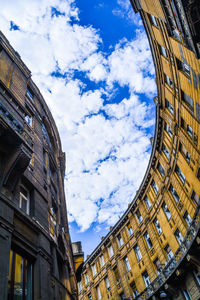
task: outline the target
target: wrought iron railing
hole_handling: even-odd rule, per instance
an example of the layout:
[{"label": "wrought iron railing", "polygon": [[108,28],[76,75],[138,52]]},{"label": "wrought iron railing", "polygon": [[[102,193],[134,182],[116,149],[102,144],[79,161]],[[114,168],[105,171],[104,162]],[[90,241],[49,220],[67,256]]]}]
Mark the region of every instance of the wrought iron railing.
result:
[{"label": "wrought iron railing", "polygon": [[0,116],[2,116],[5,121],[20,135],[22,135],[24,131],[23,127],[19,124],[19,123],[9,111],[0,103]]},{"label": "wrought iron railing", "polygon": [[162,286],[163,286],[172,274],[177,268],[184,258],[188,252],[195,239],[200,227],[200,208],[198,208],[192,222],[182,243],[179,248],[176,252],[174,256],[167,264],[164,268],[152,283],[141,293],[135,298],[138,300],[144,299],[148,299]]}]

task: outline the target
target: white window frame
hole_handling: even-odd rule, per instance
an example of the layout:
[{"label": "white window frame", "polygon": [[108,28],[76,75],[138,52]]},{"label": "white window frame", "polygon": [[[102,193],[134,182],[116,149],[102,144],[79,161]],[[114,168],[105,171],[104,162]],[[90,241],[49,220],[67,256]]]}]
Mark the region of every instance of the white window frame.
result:
[{"label": "white window frame", "polygon": [[97,298],[98,300],[102,299],[101,292],[99,284],[96,288],[97,294]]},{"label": "white window frame", "polygon": [[179,196],[176,191],[172,184],[171,183],[169,190],[171,194],[176,202],[177,203],[178,203],[180,198],[179,197]]},{"label": "white window frame", "polygon": [[114,253],[112,245],[111,244],[108,248],[108,250],[110,258],[112,258],[114,255]]},{"label": "white window frame", "polygon": [[[27,197],[20,191],[19,207],[22,211],[29,215],[30,213],[30,194],[29,190],[22,185],[21,184],[20,188],[22,187],[27,193]],[[22,208],[22,198],[27,201],[27,205],[26,210],[25,212]]]},{"label": "white window frame", "polygon": [[162,233],[163,232],[159,222],[157,218],[155,218],[154,221],[154,225],[156,228],[158,235],[160,236]]},{"label": "white window frame", "polygon": [[144,236],[146,243],[148,247],[148,249],[151,249],[153,246],[152,242],[149,235],[147,231],[144,233]]},{"label": "white window frame", "polygon": [[123,260],[124,260],[125,268],[126,266],[126,270],[128,273],[131,269],[131,267],[127,256],[125,256]]},{"label": "white window frame", "polygon": [[177,228],[174,233],[174,234],[179,245],[181,245],[183,241],[183,237],[179,229]]},{"label": "white window frame", "polygon": [[138,208],[136,211],[136,217],[138,221],[139,224],[141,224],[143,220],[142,216]]},{"label": "white window frame", "polygon": [[164,248],[166,255],[167,253],[168,260],[171,260],[172,259],[174,255],[168,243]]},{"label": "white window frame", "polygon": [[168,221],[170,220],[172,216],[171,213],[168,208],[166,203],[165,202],[162,204],[162,208]]},{"label": "white window frame", "polygon": [[145,195],[144,200],[144,201],[148,210],[151,208],[151,203],[147,195],[146,197]]},{"label": "white window frame", "polygon": [[105,264],[104,256],[103,253],[100,257],[100,262],[102,268]]},{"label": "white window frame", "polygon": [[96,266],[95,264],[94,264],[90,267],[92,267],[92,273],[94,277],[97,273]]},{"label": "white window frame", "polygon": [[136,257],[138,262],[142,259],[142,254],[141,253],[138,245],[135,245],[134,249]]},{"label": "white window frame", "polygon": [[104,280],[105,280],[105,283],[107,291],[111,290],[110,289],[110,283],[107,275]]},{"label": "white window frame", "polygon": [[156,195],[158,194],[159,190],[157,185],[155,181],[153,180],[152,179],[151,185]]},{"label": "white window frame", "polygon": [[129,237],[133,234],[134,231],[133,230],[132,225],[131,227],[130,222],[127,226],[127,229]]},{"label": "white window frame", "polygon": [[89,278],[88,274],[85,274],[85,280],[86,286],[89,282]]},{"label": "white window frame", "polygon": [[183,215],[183,217],[185,221],[186,222],[188,227],[191,225],[192,221],[191,217],[186,209]]},{"label": "white window frame", "polygon": [[150,277],[149,276],[147,272],[147,271],[143,273],[142,276],[146,287],[148,287],[151,283]]},{"label": "white window frame", "polygon": [[119,248],[122,247],[122,246],[124,243],[123,239],[121,234],[118,234],[117,239],[118,244]]}]

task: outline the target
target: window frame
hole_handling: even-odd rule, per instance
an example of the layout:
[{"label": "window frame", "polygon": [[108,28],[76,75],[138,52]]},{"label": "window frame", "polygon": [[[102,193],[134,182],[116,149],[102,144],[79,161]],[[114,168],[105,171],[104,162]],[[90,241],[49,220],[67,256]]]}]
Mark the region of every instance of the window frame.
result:
[{"label": "window frame", "polygon": [[[19,202],[19,206],[20,210],[21,210],[28,215],[30,215],[30,192],[23,184],[21,185],[20,186],[20,193]],[[22,208],[22,198],[27,201],[27,204],[26,211]],[[25,190],[27,193],[27,197],[21,192],[21,188]]]}]

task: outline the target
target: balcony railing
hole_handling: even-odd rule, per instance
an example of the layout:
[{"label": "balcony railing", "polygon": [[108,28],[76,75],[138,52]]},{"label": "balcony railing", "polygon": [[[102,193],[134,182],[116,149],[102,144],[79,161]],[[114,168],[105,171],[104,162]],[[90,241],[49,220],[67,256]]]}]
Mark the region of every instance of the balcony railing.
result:
[{"label": "balcony railing", "polygon": [[194,218],[188,231],[185,237],[183,242],[179,248],[176,252],[174,256],[168,263],[156,278],[143,292],[138,295],[136,299],[139,300],[144,299],[148,299],[162,286],[163,286],[172,274],[177,268],[184,258],[189,250],[195,239],[200,227],[200,208],[198,208]]},{"label": "balcony railing", "polygon": [[0,103],[0,116],[4,117],[3,118],[13,129],[15,131],[20,135],[22,135],[24,131],[23,127],[19,124],[19,123],[9,111]]}]

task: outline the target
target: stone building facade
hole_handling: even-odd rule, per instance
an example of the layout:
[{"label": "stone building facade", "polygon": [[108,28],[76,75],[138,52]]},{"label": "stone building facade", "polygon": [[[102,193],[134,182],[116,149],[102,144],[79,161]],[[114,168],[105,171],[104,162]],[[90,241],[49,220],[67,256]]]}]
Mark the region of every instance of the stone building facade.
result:
[{"label": "stone building facade", "polygon": [[145,176],[135,197],[122,217],[86,260],[83,266],[81,279],[78,283],[80,300],[93,299],[158,299],[195,300],[200,299],[200,217],[199,212],[200,206],[200,24],[200,0],[130,0],[135,13],[140,13],[149,40],[156,71],[157,95],[154,99],[156,106],[156,124],[151,156]]},{"label": "stone building facade", "polygon": [[3,34],[0,31],[0,300],[58,300],[77,299],[77,288],[75,275],[74,262],[68,227],[64,190],[65,155],[62,151],[59,135],[53,118],[39,90],[31,79],[31,73],[22,61]]}]

